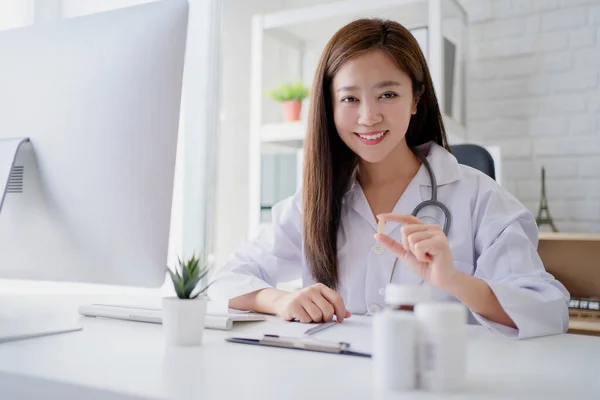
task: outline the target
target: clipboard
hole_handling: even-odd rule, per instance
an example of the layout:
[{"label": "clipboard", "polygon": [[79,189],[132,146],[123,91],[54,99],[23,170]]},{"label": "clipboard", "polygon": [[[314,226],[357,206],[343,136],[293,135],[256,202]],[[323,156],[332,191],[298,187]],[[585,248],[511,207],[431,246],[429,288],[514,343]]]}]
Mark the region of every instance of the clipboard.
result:
[{"label": "clipboard", "polygon": [[294,337],[281,337],[277,335],[265,334],[262,339],[235,337],[231,337],[224,339],[228,342],[254,345],[283,348],[316,352],[356,356],[366,358],[371,358],[371,354],[350,350],[350,343],[340,342],[333,342],[317,340],[310,338],[307,339]]}]

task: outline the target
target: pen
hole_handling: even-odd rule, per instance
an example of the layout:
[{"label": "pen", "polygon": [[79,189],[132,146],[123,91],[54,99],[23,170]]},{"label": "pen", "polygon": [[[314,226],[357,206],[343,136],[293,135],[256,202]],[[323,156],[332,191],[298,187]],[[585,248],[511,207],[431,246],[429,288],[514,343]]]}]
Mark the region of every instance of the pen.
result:
[{"label": "pen", "polygon": [[304,332],[304,335],[312,335],[328,328],[336,324],[338,322],[334,321],[324,323],[309,329]]}]

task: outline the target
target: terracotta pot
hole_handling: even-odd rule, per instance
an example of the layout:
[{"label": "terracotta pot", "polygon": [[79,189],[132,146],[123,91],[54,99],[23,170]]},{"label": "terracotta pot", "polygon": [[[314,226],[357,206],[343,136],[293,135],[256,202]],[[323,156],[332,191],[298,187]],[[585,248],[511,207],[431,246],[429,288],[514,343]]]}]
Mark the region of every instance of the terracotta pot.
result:
[{"label": "terracotta pot", "polygon": [[301,101],[293,100],[283,101],[284,109],[284,121],[289,122],[298,121],[300,118],[302,103]]}]

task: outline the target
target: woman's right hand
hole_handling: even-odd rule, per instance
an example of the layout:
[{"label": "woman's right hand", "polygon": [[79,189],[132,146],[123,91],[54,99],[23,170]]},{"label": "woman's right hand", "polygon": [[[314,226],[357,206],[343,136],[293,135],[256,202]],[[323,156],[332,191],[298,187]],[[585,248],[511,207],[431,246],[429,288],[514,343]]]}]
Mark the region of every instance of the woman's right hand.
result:
[{"label": "woman's right hand", "polygon": [[332,321],[334,314],[338,322],[342,322],[346,318],[350,317],[351,313],[346,310],[344,303],[340,295],[332,289],[320,283],[317,283],[296,292],[286,293],[277,298],[274,304],[276,312],[280,317],[286,320],[297,320],[303,323],[320,322],[325,322]]}]

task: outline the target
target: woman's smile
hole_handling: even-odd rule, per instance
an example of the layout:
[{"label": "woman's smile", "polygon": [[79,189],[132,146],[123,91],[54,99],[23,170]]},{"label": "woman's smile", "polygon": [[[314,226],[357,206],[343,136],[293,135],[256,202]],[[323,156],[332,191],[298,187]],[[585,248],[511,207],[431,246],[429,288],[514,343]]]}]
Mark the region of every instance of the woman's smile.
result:
[{"label": "woman's smile", "polygon": [[386,130],[382,131],[378,131],[361,133],[354,132],[354,133],[359,140],[363,143],[369,145],[374,145],[380,143],[385,137],[385,136],[389,131],[390,130]]}]

